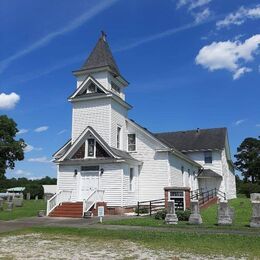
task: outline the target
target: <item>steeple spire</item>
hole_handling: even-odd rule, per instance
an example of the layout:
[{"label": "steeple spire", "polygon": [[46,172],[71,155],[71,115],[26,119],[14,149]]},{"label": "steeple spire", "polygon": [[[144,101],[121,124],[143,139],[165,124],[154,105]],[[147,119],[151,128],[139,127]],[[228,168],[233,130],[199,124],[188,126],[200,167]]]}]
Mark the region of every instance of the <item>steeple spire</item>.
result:
[{"label": "steeple spire", "polygon": [[114,59],[111,51],[106,39],[107,34],[103,31],[101,31],[101,35],[96,45],[83,65],[81,69],[82,70],[88,70],[100,68],[105,67],[109,67],[113,73],[117,76],[120,76],[120,72],[118,67]]}]

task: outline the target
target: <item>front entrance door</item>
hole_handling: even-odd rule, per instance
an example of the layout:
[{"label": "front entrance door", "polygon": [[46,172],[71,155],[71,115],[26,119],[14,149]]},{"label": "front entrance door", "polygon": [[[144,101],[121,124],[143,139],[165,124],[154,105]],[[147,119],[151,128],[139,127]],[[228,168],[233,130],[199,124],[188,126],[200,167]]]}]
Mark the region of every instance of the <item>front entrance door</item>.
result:
[{"label": "front entrance door", "polygon": [[86,199],[89,197],[89,196],[93,191],[98,189],[99,181],[99,175],[98,171],[88,171],[90,172],[85,172],[81,173],[81,190],[80,194],[81,200]]}]

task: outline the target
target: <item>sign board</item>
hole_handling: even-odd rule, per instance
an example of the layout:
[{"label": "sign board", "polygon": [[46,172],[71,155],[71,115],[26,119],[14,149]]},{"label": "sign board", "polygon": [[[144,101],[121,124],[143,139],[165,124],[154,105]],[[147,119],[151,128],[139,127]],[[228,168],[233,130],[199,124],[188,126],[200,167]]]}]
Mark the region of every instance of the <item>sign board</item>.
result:
[{"label": "sign board", "polygon": [[98,217],[104,217],[104,206],[98,206]]}]

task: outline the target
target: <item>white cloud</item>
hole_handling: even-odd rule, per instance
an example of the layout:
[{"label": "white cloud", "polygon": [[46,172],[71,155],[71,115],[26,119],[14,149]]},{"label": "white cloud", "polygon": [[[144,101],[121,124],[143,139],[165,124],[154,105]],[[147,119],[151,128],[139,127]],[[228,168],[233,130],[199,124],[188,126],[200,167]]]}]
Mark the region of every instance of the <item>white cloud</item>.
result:
[{"label": "white cloud", "polygon": [[39,127],[33,130],[36,132],[42,132],[47,131],[49,127],[47,126],[43,126]]},{"label": "white cloud", "polygon": [[202,22],[207,19],[210,15],[211,13],[209,9],[210,8],[208,8],[204,9],[202,12],[194,13],[193,15],[195,18],[195,23],[197,23],[197,24]]},{"label": "white cloud", "polygon": [[26,153],[33,151],[40,151],[43,149],[40,147],[35,147],[29,144],[28,143],[24,150],[25,154]]},{"label": "white cloud", "polygon": [[45,177],[43,176],[32,176],[27,179],[32,180],[37,180],[42,179]]},{"label": "white cloud", "polygon": [[257,5],[253,8],[244,8],[243,6],[241,7],[235,12],[228,15],[222,20],[221,20],[216,23],[217,29],[222,29],[220,28],[228,27],[231,25],[240,25],[246,22],[247,19],[255,20],[256,19],[260,19],[260,5]]},{"label": "white cloud", "polygon": [[260,127],[260,123],[255,125],[257,126],[255,127]]},{"label": "white cloud", "polygon": [[223,69],[230,70],[233,74],[233,79],[237,79],[243,74],[251,71],[253,69],[243,66],[244,63],[254,60],[254,54],[258,54],[257,51],[259,47],[260,43],[260,34],[257,34],[248,39],[243,43],[239,41],[234,41],[214,42],[209,45],[204,46],[199,52],[195,60],[197,64],[201,65],[211,71]]},{"label": "white cloud", "polygon": [[17,134],[18,135],[24,134],[28,132],[30,130],[26,129],[20,129]]},{"label": "white cloud", "polygon": [[50,33],[42,38],[35,42],[31,45],[20,51],[1,61],[0,64],[0,73],[4,71],[12,62],[32,52],[33,51],[46,45],[56,38],[76,29],[103,11],[111,6],[119,0],[109,0],[111,1],[104,0],[99,3],[91,8],[88,8],[87,11],[79,15],[66,26],[65,27]]},{"label": "white cloud", "polygon": [[28,162],[43,163],[49,163],[52,161],[50,160],[45,156],[42,157],[29,158],[28,161]]},{"label": "white cloud", "polygon": [[60,131],[56,134],[59,135],[60,135],[68,131],[66,130],[68,129],[64,129]]},{"label": "white cloud", "polygon": [[236,126],[238,126],[242,124],[247,120],[245,119],[239,119],[241,120],[237,120],[235,123]]},{"label": "white cloud", "polygon": [[19,177],[25,176],[23,177],[28,176],[32,175],[31,174],[30,172],[19,169],[20,170],[15,170],[14,173],[16,175],[21,176]]},{"label": "white cloud", "polygon": [[11,94],[7,94],[3,93],[0,94],[0,109],[10,109],[14,108],[19,101],[20,100],[20,96],[13,92]]},{"label": "white cloud", "polygon": [[188,8],[188,10],[192,10],[196,8],[204,6],[209,4],[212,0],[178,0],[176,6],[177,10],[178,9],[182,7],[187,6]]},{"label": "white cloud", "polygon": [[239,78],[244,74],[248,72],[251,72],[252,70],[251,68],[243,67],[242,67],[238,69],[237,70],[233,75],[233,79],[235,80]]}]

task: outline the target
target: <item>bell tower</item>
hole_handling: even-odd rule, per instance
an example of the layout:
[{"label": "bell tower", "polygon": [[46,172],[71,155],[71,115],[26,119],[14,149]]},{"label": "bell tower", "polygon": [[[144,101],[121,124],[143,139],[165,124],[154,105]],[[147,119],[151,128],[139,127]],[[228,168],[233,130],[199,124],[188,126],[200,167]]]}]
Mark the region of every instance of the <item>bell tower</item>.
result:
[{"label": "bell tower", "polygon": [[[94,48],[79,70],[73,71],[73,73],[77,81],[76,91],[69,97],[69,101],[71,102],[73,107],[72,126],[72,143],[77,139],[87,126],[92,126],[104,140],[112,147],[123,149],[125,146],[123,136],[126,130],[125,121],[128,111],[131,107],[125,100],[125,89],[128,85],[128,83],[121,74],[108,44],[106,34],[102,31],[100,36]],[[120,127],[120,131],[122,143],[119,148],[116,139]]]}]

